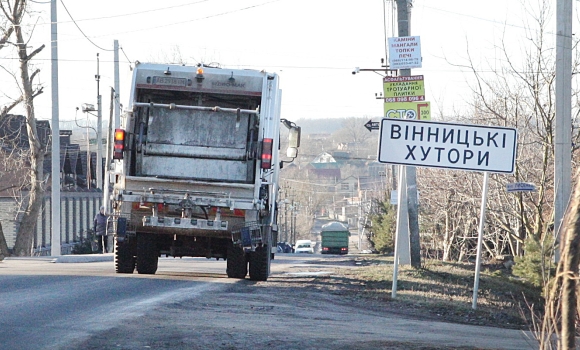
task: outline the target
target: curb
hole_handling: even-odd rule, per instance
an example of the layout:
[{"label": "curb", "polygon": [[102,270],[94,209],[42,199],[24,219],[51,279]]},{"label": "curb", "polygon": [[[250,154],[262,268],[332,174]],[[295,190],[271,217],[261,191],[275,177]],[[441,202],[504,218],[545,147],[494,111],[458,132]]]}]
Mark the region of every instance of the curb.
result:
[{"label": "curb", "polygon": [[76,255],[65,255],[54,258],[52,262],[57,263],[81,263],[100,262],[113,261],[114,257],[112,253],[105,254],[98,254]]},{"label": "curb", "polygon": [[56,257],[47,256],[35,257],[7,257],[3,260],[7,261],[9,260],[16,261],[20,260],[21,261],[27,260],[32,261],[43,261],[55,263],[79,263],[102,262],[113,261],[114,257],[113,253],[108,253],[106,254],[97,254],[75,255],[64,255]]}]

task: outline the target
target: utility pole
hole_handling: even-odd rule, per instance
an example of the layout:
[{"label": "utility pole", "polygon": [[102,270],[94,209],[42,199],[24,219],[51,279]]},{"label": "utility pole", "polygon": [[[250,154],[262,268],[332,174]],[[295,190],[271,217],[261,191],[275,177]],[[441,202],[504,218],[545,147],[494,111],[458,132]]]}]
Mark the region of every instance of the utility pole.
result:
[{"label": "utility pole", "polygon": [[110,106],[110,113],[107,132],[107,137],[105,161],[105,177],[103,185],[103,205],[105,208],[105,213],[110,213],[111,209],[109,197],[110,180],[109,175],[111,170],[112,152],[113,134],[114,102],[115,90],[111,87]]},{"label": "utility pole", "polygon": [[[411,266],[418,268],[421,266],[418,214],[417,188],[416,181],[416,168],[412,166],[406,166],[406,182],[408,222],[409,227],[410,241]],[[403,37],[410,36],[410,9],[412,0],[397,0],[398,37]],[[411,69],[400,69],[400,76],[411,76]],[[399,191],[404,191],[404,188],[399,188]]]},{"label": "utility pole", "polygon": [[103,160],[102,157],[102,105],[100,91],[100,85],[99,62],[99,55],[97,52],[97,73],[95,76],[97,83],[97,130],[96,134],[97,142],[97,161],[95,167],[96,170],[97,188],[103,190],[102,173]]},{"label": "utility pole", "polygon": [[120,128],[120,92],[119,94],[120,89],[119,66],[119,45],[118,40],[114,40],[114,89],[115,93],[114,97],[116,102],[114,105],[114,128],[112,129]]},{"label": "utility pole", "polygon": [[[572,0],[557,0],[556,68],[555,94],[556,104],[555,145],[555,156],[554,165],[555,169],[554,188],[555,192],[554,207],[554,221],[555,243],[557,244],[561,241],[560,236],[562,220],[570,199],[571,189],[571,116],[572,40]],[[560,255],[560,249],[555,249],[555,261],[559,263]]]},{"label": "utility pole", "polygon": [[61,200],[60,197],[60,141],[59,118],[58,79],[57,18],[57,7],[56,0],[51,0],[51,86],[52,108],[52,122],[51,171],[52,175],[51,184],[51,215],[52,221],[51,230],[51,256],[61,256],[60,209]]}]

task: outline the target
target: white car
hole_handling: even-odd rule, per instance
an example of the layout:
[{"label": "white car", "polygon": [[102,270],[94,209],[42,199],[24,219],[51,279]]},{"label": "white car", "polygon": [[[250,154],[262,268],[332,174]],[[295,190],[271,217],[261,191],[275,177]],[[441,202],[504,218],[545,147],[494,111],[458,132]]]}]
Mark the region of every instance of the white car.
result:
[{"label": "white car", "polygon": [[309,240],[297,240],[296,242],[295,249],[295,253],[306,253],[313,254],[314,252],[312,245],[312,242]]}]

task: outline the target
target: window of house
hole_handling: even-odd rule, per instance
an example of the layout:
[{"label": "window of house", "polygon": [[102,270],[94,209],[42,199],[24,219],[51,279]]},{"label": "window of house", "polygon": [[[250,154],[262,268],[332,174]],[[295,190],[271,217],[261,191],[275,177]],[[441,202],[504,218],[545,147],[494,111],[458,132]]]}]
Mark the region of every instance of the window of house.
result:
[{"label": "window of house", "polygon": [[341,184],[341,190],[349,190],[349,185],[348,183],[345,183]]}]

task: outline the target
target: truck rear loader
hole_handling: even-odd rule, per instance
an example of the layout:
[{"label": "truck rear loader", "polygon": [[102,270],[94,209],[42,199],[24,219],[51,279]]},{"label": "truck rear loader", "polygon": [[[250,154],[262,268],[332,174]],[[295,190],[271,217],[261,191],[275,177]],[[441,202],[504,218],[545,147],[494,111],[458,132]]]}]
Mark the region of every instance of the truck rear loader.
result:
[{"label": "truck rear loader", "polygon": [[113,189],[111,196],[112,219],[115,237],[115,268],[117,273],[155,274],[160,256],[221,258],[227,260],[227,277],[243,279],[248,273],[251,280],[266,281],[277,240],[277,206],[278,178],[281,162],[279,155],[280,124],[289,128],[288,159],[296,158],[300,139],[300,128],[290,121],[280,118],[281,93],[277,74],[253,70],[227,69],[203,66],[185,66],[137,63],[134,67],[129,107],[121,119],[121,127],[114,132],[113,160],[106,173]]},{"label": "truck rear loader", "polygon": [[321,229],[321,254],[348,254],[350,232],[347,226],[339,222],[330,222],[330,223],[323,225]]}]

